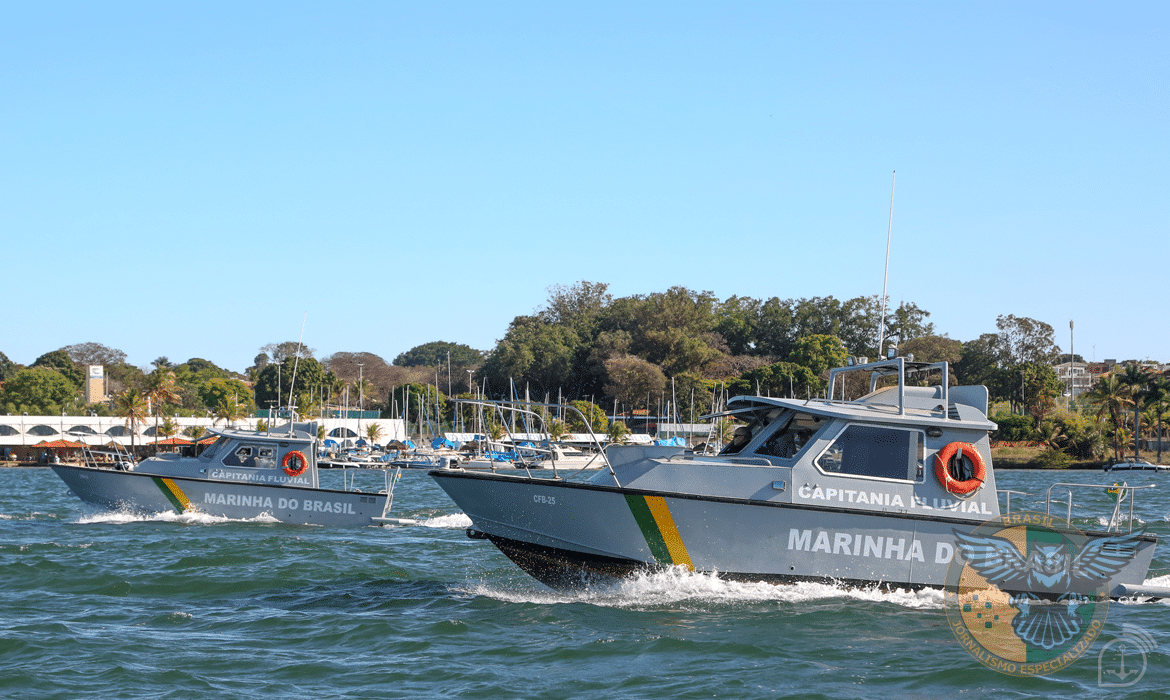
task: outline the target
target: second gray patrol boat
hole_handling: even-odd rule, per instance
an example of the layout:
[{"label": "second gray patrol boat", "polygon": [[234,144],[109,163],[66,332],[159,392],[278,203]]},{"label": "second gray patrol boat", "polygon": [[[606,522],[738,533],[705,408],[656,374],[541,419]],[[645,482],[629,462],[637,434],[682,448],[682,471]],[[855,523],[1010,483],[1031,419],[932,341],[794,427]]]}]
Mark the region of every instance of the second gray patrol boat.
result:
[{"label": "second gray patrol boat", "polygon": [[251,519],[266,516],[285,523],[339,526],[373,525],[397,521],[389,516],[397,473],[386,472],[386,490],[379,493],[320,488],[317,464],[317,423],[291,423],[265,431],[224,429],[211,431],[218,438],[197,457],[163,453],[124,468],[108,468],[90,464],[83,466],[58,464],[51,467],[82,501],[108,508],[147,512],[194,512],[233,519]]},{"label": "second gray patrol boat", "polygon": [[[735,580],[786,582],[808,580],[864,585],[919,587],[946,585],[949,565],[957,556],[986,568],[996,555],[1033,581],[1039,569],[1029,554],[1002,551],[1003,538],[980,536],[976,530],[1001,516],[988,434],[997,426],[987,418],[988,392],[984,386],[948,386],[948,363],[923,364],[901,357],[831,370],[827,396],[844,395],[847,386],[863,396],[854,400],[805,400],[741,396],[730,399],[728,413],[745,423],[719,455],[704,456],[669,447],[608,447],[609,467],[584,482],[449,470],[429,472],[472,521],[468,536],[488,539],[526,572],[551,587],[569,587],[674,565]],[[1134,487],[1124,487],[1107,531],[1089,533],[1065,550],[1081,554],[1065,568],[1089,565],[1111,596],[1133,595],[1142,587],[1158,540],[1145,532],[1121,529],[1120,503],[1133,500]],[[912,387],[926,377],[937,384]]]}]

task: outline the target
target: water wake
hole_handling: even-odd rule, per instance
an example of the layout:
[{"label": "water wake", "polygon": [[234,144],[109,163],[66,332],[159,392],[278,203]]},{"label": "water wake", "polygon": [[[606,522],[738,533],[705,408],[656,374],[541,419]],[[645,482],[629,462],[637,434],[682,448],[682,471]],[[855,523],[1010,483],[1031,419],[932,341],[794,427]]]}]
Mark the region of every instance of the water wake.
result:
[{"label": "water wake", "polygon": [[695,604],[720,606],[775,602],[780,603],[797,603],[842,598],[864,601],[888,603],[912,609],[941,609],[944,605],[944,595],[942,589],[907,590],[903,589],[851,588],[836,584],[801,582],[790,584],[730,581],[720,578],[714,573],[695,573],[680,566],[663,571],[640,574],[608,584],[594,584],[574,591],[555,591],[547,589],[509,590],[488,584],[477,584],[467,589],[467,593],[517,603],[556,604],[561,603],[586,603],[606,607],[636,609]]},{"label": "water wake", "polygon": [[422,520],[419,524],[426,527],[446,529],[464,529],[472,525],[471,519],[463,513],[456,513]]},{"label": "water wake", "polygon": [[163,512],[145,513],[133,511],[107,511],[79,516],[77,524],[121,524],[151,522],[171,522],[184,524],[205,525],[228,523],[261,523],[266,524],[279,523],[279,520],[266,513],[262,513],[254,518],[236,519],[190,511],[182,513],[170,512]]}]

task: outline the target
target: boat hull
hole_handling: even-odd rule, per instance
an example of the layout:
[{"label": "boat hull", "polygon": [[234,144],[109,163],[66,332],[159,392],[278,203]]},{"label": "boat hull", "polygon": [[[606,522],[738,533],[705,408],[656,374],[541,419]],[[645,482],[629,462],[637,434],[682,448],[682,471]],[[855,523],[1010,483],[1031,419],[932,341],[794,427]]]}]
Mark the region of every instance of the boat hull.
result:
[{"label": "boat hull", "polygon": [[152,513],[163,512],[191,512],[232,519],[250,519],[266,516],[285,523],[339,526],[363,526],[377,524],[374,519],[382,517],[387,496],[383,494],[228,482],[151,474],[138,471],[124,471],[65,465],[52,465],[53,470],[81,501],[110,509]]},{"label": "boat hull", "polygon": [[[779,582],[806,580],[913,587],[944,586],[956,549],[956,532],[971,533],[984,522],[895,512],[862,512],[794,504],[656,492],[600,485],[483,474],[431,472],[432,476],[473,522],[469,535],[486,538],[529,574],[551,587],[562,588],[587,584],[591,579],[629,576],[636,571],[678,566],[731,579]],[[1110,581],[1110,589],[1144,580],[1156,543],[1155,537],[1141,536],[1129,564]]]}]

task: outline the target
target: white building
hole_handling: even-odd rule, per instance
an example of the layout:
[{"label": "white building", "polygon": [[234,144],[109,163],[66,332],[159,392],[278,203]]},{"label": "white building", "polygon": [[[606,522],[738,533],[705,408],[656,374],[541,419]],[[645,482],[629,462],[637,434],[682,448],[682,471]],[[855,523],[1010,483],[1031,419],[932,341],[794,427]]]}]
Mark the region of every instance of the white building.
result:
[{"label": "white building", "polygon": [[[131,444],[131,433],[123,417],[0,415],[0,447],[31,446],[43,441],[62,439],[94,446],[107,444],[111,441],[127,446]],[[368,424],[375,423],[382,427],[380,442],[396,439],[405,440],[406,434],[404,421],[397,419],[364,419],[360,420],[336,418],[316,420],[325,427],[327,437],[338,439],[364,437]],[[241,419],[228,427],[224,422],[214,423],[211,417],[174,417],[170,419],[179,427],[177,437],[185,437],[182,432],[193,426],[209,429],[229,427],[240,429],[255,429],[258,418]],[[133,440],[138,446],[155,442],[155,422],[152,416],[134,432]]]},{"label": "white building", "polygon": [[1094,378],[1089,371],[1089,364],[1084,362],[1067,362],[1055,365],[1058,378],[1066,388],[1066,392],[1073,398],[1091,390]]}]

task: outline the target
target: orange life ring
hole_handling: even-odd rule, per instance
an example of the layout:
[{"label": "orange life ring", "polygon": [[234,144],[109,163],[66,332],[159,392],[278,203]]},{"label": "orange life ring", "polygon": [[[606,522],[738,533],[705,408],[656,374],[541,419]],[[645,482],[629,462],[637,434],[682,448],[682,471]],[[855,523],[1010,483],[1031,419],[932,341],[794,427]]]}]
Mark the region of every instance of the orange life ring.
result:
[{"label": "orange life ring", "polygon": [[[305,455],[299,451],[294,450],[286,453],[282,460],[282,466],[287,474],[294,477],[302,474],[306,469],[308,464]],[[289,466],[294,458],[299,461],[299,466],[294,468]]]},{"label": "orange life ring", "polygon": [[[938,451],[935,457],[935,470],[936,476],[942,486],[950,493],[958,495],[965,495],[970,494],[978,490],[986,479],[986,466],[978,450],[970,443],[952,442]],[[958,452],[972,461],[974,472],[971,478],[959,481],[952,476],[949,469],[950,461]]]}]

